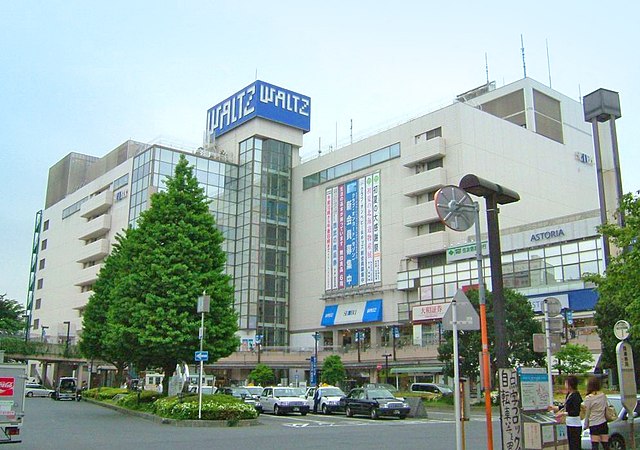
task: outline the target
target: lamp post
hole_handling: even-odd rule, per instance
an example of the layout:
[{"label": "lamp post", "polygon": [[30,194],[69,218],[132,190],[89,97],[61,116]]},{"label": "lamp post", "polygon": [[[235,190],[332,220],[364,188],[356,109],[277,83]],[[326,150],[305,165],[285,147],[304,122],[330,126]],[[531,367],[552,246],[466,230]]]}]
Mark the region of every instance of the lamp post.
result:
[{"label": "lamp post", "polygon": [[319,385],[319,382],[317,374],[318,352],[318,341],[320,337],[320,332],[317,331],[313,333],[314,341],[314,360],[312,364],[312,376],[316,389]]},{"label": "lamp post", "polygon": [[[209,313],[210,309],[210,296],[206,295],[206,291],[203,291],[203,295],[198,297],[197,306],[197,313],[201,313],[201,325],[199,329],[200,352],[202,353],[203,349],[204,330],[204,314]],[[200,358],[199,374],[198,379],[198,395],[199,399],[198,404],[198,419],[201,419],[202,405],[202,388],[203,366],[203,358]]]},{"label": "lamp post", "polygon": [[504,368],[508,367],[507,354],[506,323],[505,301],[503,291],[503,280],[498,213],[498,205],[516,202],[520,200],[519,194],[512,190],[483,179],[472,174],[468,174],[461,179],[459,187],[469,193],[485,198],[489,244],[489,251],[493,302],[495,338],[495,355],[497,368]]},{"label": "lamp post", "polygon": [[361,333],[359,330],[356,330],[355,339],[356,339],[357,349],[357,358],[359,364],[361,361],[360,341]]},{"label": "lamp post", "polygon": [[381,355],[385,358],[385,383],[389,382],[388,381],[389,369],[389,357],[393,356],[391,355],[393,354],[385,354]]},{"label": "lamp post", "polygon": [[70,333],[70,321],[64,321],[63,324],[67,326],[66,336],[65,349],[65,356],[68,356],[69,345]]}]

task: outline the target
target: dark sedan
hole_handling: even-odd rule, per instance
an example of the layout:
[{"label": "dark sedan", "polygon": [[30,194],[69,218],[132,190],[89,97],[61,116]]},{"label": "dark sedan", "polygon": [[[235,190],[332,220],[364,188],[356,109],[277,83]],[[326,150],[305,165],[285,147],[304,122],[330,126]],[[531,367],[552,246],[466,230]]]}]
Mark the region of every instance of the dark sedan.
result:
[{"label": "dark sedan", "polygon": [[351,390],[347,396],[342,399],[346,414],[349,418],[355,415],[367,415],[373,419],[377,419],[382,416],[390,416],[405,419],[410,411],[410,406],[401,399],[397,398],[387,389],[375,388],[356,388]]}]

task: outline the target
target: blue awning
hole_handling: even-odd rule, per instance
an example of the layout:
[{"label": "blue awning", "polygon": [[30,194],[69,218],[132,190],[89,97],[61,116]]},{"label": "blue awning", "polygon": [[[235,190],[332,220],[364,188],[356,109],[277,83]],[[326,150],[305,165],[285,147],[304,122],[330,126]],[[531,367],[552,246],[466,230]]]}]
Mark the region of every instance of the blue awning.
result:
[{"label": "blue awning", "polygon": [[376,322],[382,321],[383,317],[383,299],[376,299],[363,302],[357,302],[337,305],[326,305],[321,320],[321,325],[327,327],[337,325]]}]

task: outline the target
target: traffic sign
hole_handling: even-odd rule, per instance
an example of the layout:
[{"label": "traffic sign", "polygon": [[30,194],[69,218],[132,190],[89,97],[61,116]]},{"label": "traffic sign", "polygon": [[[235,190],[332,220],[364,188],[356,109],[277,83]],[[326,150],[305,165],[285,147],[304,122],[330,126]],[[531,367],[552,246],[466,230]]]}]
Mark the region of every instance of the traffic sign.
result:
[{"label": "traffic sign", "polygon": [[615,323],[614,328],[614,335],[620,340],[624,340],[628,338],[629,336],[630,325],[627,321],[623,320],[620,320]]},{"label": "traffic sign", "polygon": [[208,361],[208,351],[196,351],[195,354],[195,361],[197,362],[204,361]]},{"label": "traffic sign", "polygon": [[[467,297],[460,288],[456,293],[452,301],[456,303],[457,326],[458,330],[479,330],[480,328],[479,316],[475,309]],[[453,313],[451,303],[445,313],[442,320],[443,329],[448,330],[453,330],[452,317]]]},{"label": "traffic sign", "polygon": [[558,299],[554,297],[549,297],[544,300],[544,304],[546,304],[546,306],[549,317],[554,317],[560,314],[562,309],[562,305],[559,299]]},{"label": "traffic sign", "polygon": [[256,334],[254,338],[254,343],[258,345],[261,344],[262,338],[264,336],[257,334]]}]

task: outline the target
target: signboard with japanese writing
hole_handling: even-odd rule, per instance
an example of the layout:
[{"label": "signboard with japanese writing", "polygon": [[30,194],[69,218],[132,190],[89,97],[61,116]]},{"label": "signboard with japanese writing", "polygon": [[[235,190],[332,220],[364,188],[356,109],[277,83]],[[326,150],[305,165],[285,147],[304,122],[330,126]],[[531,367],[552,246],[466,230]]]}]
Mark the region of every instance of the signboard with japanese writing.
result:
[{"label": "signboard with japanese writing", "polygon": [[325,290],[346,289],[381,282],[381,260],[380,173],[376,172],[325,190],[325,224],[324,228],[325,242]]},{"label": "signboard with japanese writing", "polygon": [[520,406],[520,401],[517,370],[513,369],[499,369],[498,373],[499,385],[500,406],[502,427],[502,448],[506,450],[522,450],[522,422]]},{"label": "signboard with japanese writing", "polygon": [[[449,247],[446,252],[446,262],[449,263],[462,260],[476,258],[476,252],[477,246],[475,242],[471,242],[465,244],[453,246]],[[482,254],[487,256],[488,252],[488,241],[483,241],[481,245],[482,245]]]}]

